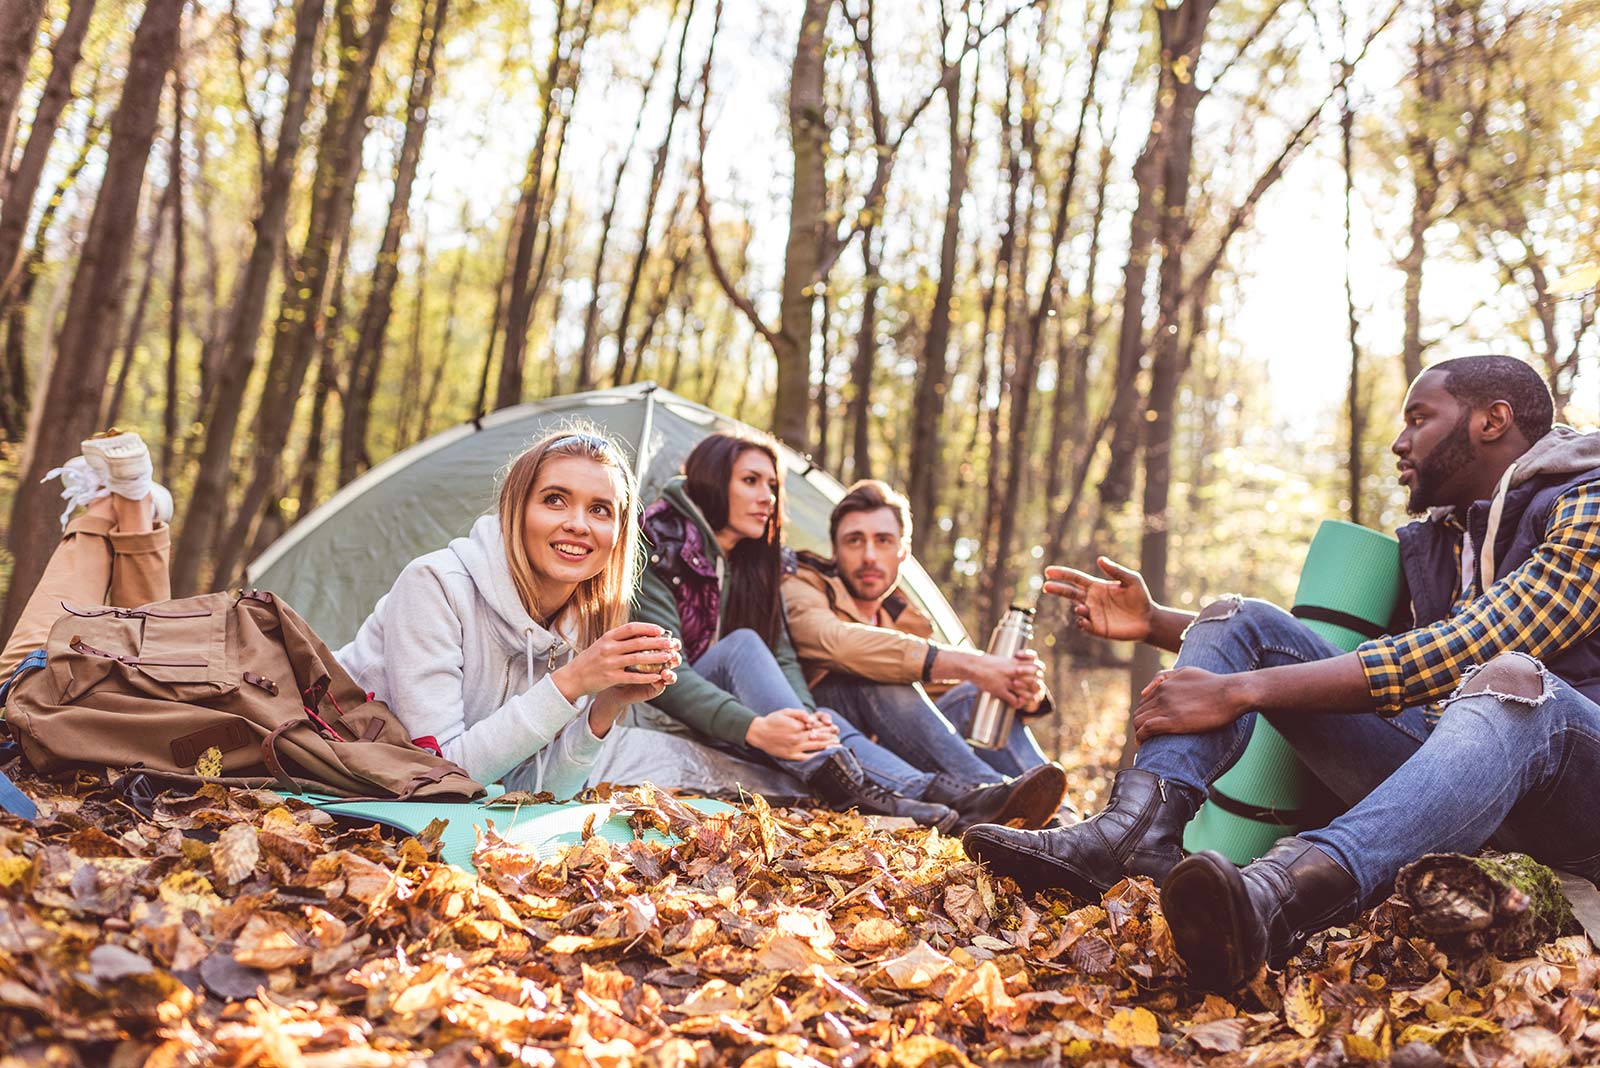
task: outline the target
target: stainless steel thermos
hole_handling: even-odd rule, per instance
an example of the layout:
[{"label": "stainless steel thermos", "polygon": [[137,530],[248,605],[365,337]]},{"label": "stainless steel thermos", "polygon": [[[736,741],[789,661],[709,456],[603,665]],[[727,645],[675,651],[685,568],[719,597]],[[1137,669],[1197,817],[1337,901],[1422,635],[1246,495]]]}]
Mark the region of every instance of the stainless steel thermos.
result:
[{"label": "stainless steel thermos", "polygon": [[[1004,701],[986,692],[981,692],[977,700],[967,738],[968,743],[977,748],[998,749],[1005,745],[1013,725],[1017,709]],[[1033,637],[1034,608],[1013,604],[993,630],[987,649],[987,653],[1009,659],[1028,647]]]}]

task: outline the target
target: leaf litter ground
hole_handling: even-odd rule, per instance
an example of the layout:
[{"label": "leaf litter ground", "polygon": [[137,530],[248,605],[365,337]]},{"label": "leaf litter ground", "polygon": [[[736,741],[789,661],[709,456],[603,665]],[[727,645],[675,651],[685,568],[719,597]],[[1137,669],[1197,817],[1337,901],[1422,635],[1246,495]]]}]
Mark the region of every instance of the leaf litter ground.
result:
[{"label": "leaf litter ground", "polygon": [[0,825],[0,1047],[5,1065],[322,1065],[777,1066],[1182,1065],[1398,1064],[1551,1065],[1600,1061],[1600,963],[1583,937],[1563,939],[1520,961],[1448,955],[1410,930],[1404,906],[1389,902],[1354,926],[1316,937],[1302,960],[1228,999],[1188,992],[1151,884],[1125,881],[1095,904],[1049,895],[1027,898],[966,860],[958,843],[925,829],[876,829],[857,816],[770,808],[755,798],[735,813],[708,817],[649,787],[611,792],[605,799],[636,826],[670,832],[680,844],[610,843],[597,836],[544,861],[487,833],[477,847],[478,876],[439,863],[428,835],[400,841],[336,826],[328,816],[274,794],[205,788],[192,797],[163,796],[145,818],[93,781],[25,784],[40,800],[41,820]]}]

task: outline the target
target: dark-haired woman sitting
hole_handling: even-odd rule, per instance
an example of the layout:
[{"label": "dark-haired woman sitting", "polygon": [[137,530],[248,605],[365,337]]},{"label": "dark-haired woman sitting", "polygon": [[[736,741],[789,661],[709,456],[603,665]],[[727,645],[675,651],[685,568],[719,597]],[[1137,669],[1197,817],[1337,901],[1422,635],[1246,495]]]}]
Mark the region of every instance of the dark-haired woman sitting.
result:
[{"label": "dark-haired woman sitting", "polygon": [[716,433],[700,442],[685,461],[684,474],[669,481],[645,514],[643,529],[652,546],[635,613],[637,619],[660,625],[681,638],[685,666],[678,668],[676,684],[650,703],[695,730],[707,743],[784,768],[802,780],[819,800],[830,807],[906,817],[949,831],[961,816],[946,805],[919,800],[933,778],[870,740],[845,719],[817,706],[807,687],[787,632],[781,593],[782,507],[778,450],[767,441]]}]

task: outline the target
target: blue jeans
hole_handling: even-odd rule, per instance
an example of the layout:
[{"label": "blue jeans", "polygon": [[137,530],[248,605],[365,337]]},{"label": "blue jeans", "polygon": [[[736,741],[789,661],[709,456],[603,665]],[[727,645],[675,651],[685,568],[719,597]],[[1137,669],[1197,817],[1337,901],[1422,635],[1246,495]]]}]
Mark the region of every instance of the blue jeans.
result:
[{"label": "blue jeans", "polygon": [[[1498,847],[1526,852],[1542,862],[1593,878],[1600,874],[1600,824],[1591,815],[1600,782],[1600,707],[1540,667],[1541,695],[1529,698],[1489,691],[1451,696],[1437,724],[1430,724],[1420,708],[1408,708],[1392,719],[1365,710],[1348,713],[1270,713],[1268,718],[1317,777],[1351,807],[1325,827],[1300,835],[1336,858],[1357,880],[1364,906],[1381,900],[1401,867],[1428,852],[1472,852],[1493,838]],[[1262,601],[1232,599],[1210,606],[1187,632],[1176,663],[1223,674],[1312,661],[1343,654],[1284,610]],[[1235,762],[1246,746],[1256,713],[1248,713],[1231,724],[1203,733],[1154,737],[1140,747],[1134,765],[1202,792]]]},{"label": "blue jeans", "polygon": [[[760,715],[786,708],[804,707],[770,648],[754,631],[740,629],[723,636],[692,664],[695,671]],[[779,766],[805,781],[833,754],[842,752],[852,769],[899,795],[920,800],[934,775],[918,769],[868,738],[845,717],[822,707],[839,729],[840,744],[801,760],[780,759],[749,746],[733,745],[728,747],[742,757]]]},{"label": "blue jeans", "polygon": [[834,672],[813,687],[816,698],[909,763],[924,771],[944,773],[964,787],[973,787],[1020,774],[1047,761],[1030,732],[1020,723],[1015,724],[1003,749],[979,751],[964,741],[980,691],[971,683],[961,683],[933,702],[919,686],[875,682]]}]

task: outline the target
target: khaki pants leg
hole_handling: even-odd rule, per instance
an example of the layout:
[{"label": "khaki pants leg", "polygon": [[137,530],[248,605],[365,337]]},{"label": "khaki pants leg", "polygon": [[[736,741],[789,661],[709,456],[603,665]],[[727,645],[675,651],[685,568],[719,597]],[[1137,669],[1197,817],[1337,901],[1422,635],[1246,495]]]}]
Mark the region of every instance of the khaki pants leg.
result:
[{"label": "khaki pants leg", "polygon": [[116,530],[114,519],[84,514],[70,521],[40,580],[26,604],[0,656],[0,679],[4,678],[29,653],[46,645],[50,629],[63,613],[62,604],[131,607],[170,598],[169,558],[170,554],[170,527],[163,525],[149,532],[127,534]]}]

